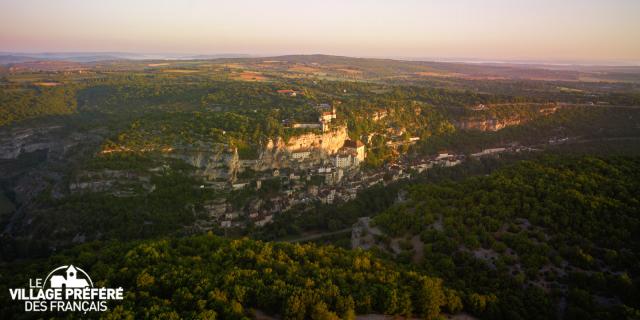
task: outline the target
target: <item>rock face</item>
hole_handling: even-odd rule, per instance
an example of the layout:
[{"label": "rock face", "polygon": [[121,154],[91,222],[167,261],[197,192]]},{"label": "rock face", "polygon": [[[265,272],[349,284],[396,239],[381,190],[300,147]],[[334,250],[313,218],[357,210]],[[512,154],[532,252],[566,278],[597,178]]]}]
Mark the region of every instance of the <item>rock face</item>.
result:
[{"label": "rock face", "polygon": [[196,168],[195,174],[211,181],[221,181],[236,182],[237,174],[247,169],[258,171],[291,167],[293,160],[290,153],[302,150],[310,151],[310,160],[304,163],[296,163],[302,168],[315,162],[325,160],[329,155],[335,154],[344,144],[348,137],[347,126],[338,126],[333,129],[322,133],[307,133],[289,138],[285,143],[283,138],[270,139],[262,148],[258,158],[251,160],[240,160],[237,148],[230,148],[225,145],[206,145],[176,146],[169,152],[164,152],[162,156],[181,160]]},{"label": "rock face", "polygon": [[351,245],[352,249],[357,249],[359,248],[367,250],[372,248],[372,247],[376,246],[375,236],[381,236],[384,234],[379,228],[370,226],[371,221],[371,217],[362,217],[352,226]]},{"label": "rock face", "polygon": [[195,167],[197,174],[204,177],[209,180],[225,180],[234,181],[240,168],[239,163],[239,159],[237,149],[216,148],[208,149],[177,149],[165,156],[169,157],[179,159]]},{"label": "rock face", "polygon": [[518,125],[524,122],[521,118],[517,117],[511,117],[513,118],[499,119],[469,119],[456,122],[455,125],[458,129],[465,130],[493,131],[498,131],[506,127],[511,126]]},{"label": "rock face", "polygon": [[[330,155],[335,154],[344,144],[348,137],[347,126],[337,126],[331,130],[321,133],[307,133],[289,138],[286,142],[281,138],[276,138],[275,140],[269,139],[260,154],[259,159],[252,163],[252,169],[258,171],[279,168],[283,168],[290,167],[292,163],[291,153],[303,150],[310,150],[310,162],[305,163],[309,166],[313,161],[320,162],[325,159]],[[304,168],[304,164],[297,164]]]},{"label": "rock face", "polygon": [[52,127],[31,128],[8,130],[2,134],[2,138],[0,138],[0,159],[17,159],[22,153],[30,153],[39,150],[48,150],[48,152],[63,153],[69,146],[59,140],[51,139],[51,134],[59,130],[61,126],[50,126]]},{"label": "rock face", "polygon": [[348,138],[347,126],[339,126],[329,131],[321,133],[323,134],[308,133],[293,137],[292,137],[287,141],[286,146],[287,151],[293,151],[309,149],[319,149],[329,154],[335,154],[343,145]]},{"label": "rock face", "polygon": [[112,191],[115,196],[123,196],[128,194],[135,195],[132,187],[139,186],[147,192],[152,192],[156,187],[150,183],[150,175],[146,175],[123,170],[111,170],[105,169],[97,171],[82,171],[74,175],[72,180],[69,185],[69,190],[71,193],[92,192],[99,192]]},{"label": "rock face", "polygon": [[[12,200],[15,210],[0,222],[1,231],[7,234],[31,236],[33,228],[32,222],[40,211],[36,199],[41,193],[46,191],[53,198],[60,198],[68,194],[69,185],[68,181],[69,169],[96,152],[106,132],[104,128],[94,128],[88,131],[77,129],[71,125],[64,124],[60,125],[40,125],[29,127],[22,125],[0,128],[0,181],[0,192],[7,194],[16,194]],[[100,188],[100,186],[81,185],[87,188]]]}]

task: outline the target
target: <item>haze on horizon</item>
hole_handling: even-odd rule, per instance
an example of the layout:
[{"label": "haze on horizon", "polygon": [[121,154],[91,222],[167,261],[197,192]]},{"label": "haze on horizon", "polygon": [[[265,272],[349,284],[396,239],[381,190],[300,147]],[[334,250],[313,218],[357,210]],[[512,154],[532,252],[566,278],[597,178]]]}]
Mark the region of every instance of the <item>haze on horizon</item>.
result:
[{"label": "haze on horizon", "polygon": [[96,1],[78,0],[1,0],[0,5],[0,52],[113,52],[210,54],[225,53],[238,53],[258,55],[305,54],[317,53],[367,57],[440,58],[460,59],[595,62],[625,62],[640,63],[640,1],[634,0],[483,0],[399,0],[395,1],[357,0],[330,0],[307,3],[290,0],[264,1],[254,0],[216,1],[194,0],[179,1],[125,0]]}]

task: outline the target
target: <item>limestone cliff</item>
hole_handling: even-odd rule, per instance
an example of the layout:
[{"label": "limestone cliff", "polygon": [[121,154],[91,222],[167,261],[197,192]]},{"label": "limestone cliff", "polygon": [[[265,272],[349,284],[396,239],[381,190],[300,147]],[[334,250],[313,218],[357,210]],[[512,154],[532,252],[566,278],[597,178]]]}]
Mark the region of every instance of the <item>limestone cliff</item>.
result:
[{"label": "limestone cliff", "polygon": [[50,126],[48,127],[22,128],[11,130],[9,129],[0,131],[0,159],[7,159],[12,160],[17,159],[22,153],[30,153],[39,150],[46,150],[48,155],[61,157],[63,154],[83,140],[87,140],[87,136],[76,133],[68,133],[63,130],[61,126]]},{"label": "limestone cliff", "polygon": [[[315,133],[311,132],[291,137],[285,142],[284,138],[269,139],[265,145],[261,153],[259,158],[255,163],[253,169],[258,171],[276,168],[283,168],[290,167],[292,162],[291,153],[302,150],[307,150],[311,152],[310,161],[320,161],[329,155],[334,154],[343,146],[344,141],[348,139],[348,132],[346,126],[337,126],[331,130],[321,133]],[[304,167],[304,165],[296,164],[299,166]]]},{"label": "limestone cliff", "polygon": [[455,125],[458,129],[467,130],[494,131],[497,131],[509,126],[518,125],[524,122],[521,118],[517,117],[511,117],[513,118],[499,119],[468,119],[456,122]]},{"label": "limestone cliff", "polygon": [[237,174],[247,169],[259,171],[291,167],[293,163],[291,153],[301,150],[307,150],[311,152],[310,160],[303,164],[296,162],[297,166],[304,167],[315,161],[321,161],[329,155],[334,154],[344,145],[344,141],[348,139],[348,134],[346,126],[339,126],[329,131],[321,133],[307,133],[291,137],[285,142],[284,138],[269,139],[261,150],[259,158],[255,160],[240,160],[236,149],[231,150],[226,147],[222,148],[209,146],[196,148],[190,147],[177,147],[164,155],[166,156],[182,160],[196,168],[197,174],[211,180],[220,180],[235,181]]},{"label": "limestone cliff", "polygon": [[288,140],[285,147],[287,151],[291,152],[299,150],[303,150],[318,149],[323,151],[328,154],[335,154],[343,145],[348,138],[347,126],[339,126],[331,130],[320,134],[312,133],[308,133],[292,137]]},{"label": "limestone cliff", "polygon": [[227,150],[223,150],[218,148],[204,149],[197,149],[183,148],[172,150],[174,151],[165,155],[168,157],[179,159],[197,168],[197,174],[211,180],[224,179],[222,180],[234,181],[239,168],[239,159],[237,149]]}]

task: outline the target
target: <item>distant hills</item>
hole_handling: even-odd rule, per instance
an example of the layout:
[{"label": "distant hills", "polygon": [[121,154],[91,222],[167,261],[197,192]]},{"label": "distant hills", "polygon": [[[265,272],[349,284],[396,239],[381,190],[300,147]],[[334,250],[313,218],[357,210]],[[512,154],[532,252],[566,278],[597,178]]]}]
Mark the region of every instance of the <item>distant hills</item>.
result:
[{"label": "distant hills", "polygon": [[111,67],[144,68],[149,61],[160,61],[174,64],[184,62],[204,62],[216,64],[227,64],[232,63],[257,72],[297,72],[311,74],[331,74],[335,76],[346,76],[351,79],[379,79],[389,77],[413,81],[433,80],[444,81],[453,78],[469,80],[524,80],[547,81],[631,82],[640,83],[640,66],[614,66],[502,63],[490,62],[454,62],[432,61],[400,60],[377,58],[362,58],[319,54],[303,55],[289,55],[262,57],[243,54],[215,54],[209,55],[106,52],[25,53],[0,53],[0,72],[5,68],[11,72],[30,71],[67,71],[98,68],[106,61]]},{"label": "distant hills", "polygon": [[241,54],[220,54],[208,55],[186,54],[148,54],[117,52],[65,52],[61,53],[57,52],[47,53],[28,53],[0,52],[0,64],[8,64],[38,61],[65,61],[83,63],[116,60],[162,60],[166,59],[175,60],[198,60],[228,58],[247,58],[252,56]]}]

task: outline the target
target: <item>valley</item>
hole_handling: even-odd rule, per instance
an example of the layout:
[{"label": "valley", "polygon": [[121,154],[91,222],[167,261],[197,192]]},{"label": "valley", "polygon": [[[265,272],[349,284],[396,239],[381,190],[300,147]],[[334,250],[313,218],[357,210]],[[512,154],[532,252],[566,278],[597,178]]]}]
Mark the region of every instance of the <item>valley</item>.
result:
[{"label": "valley", "polygon": [[[560,313],[566,318],[619,318],[638,313],[637,227],[637,160],[640,135],[640,82],[621,76],[636,69],[603,71],[584,67],[577,70],[536,66],[502,66],[400,61],[312,55],[202,60],[111,60],[68,64],[24,62],[6,63],[0,78],[0,213],[2,280],[9,282],[7,270],[36,269],[35,261],[82,255],[85,263],[104,279],[142,290],[152,301],[168,300],[167,286],[173,292],[166,310],[147,310],[149,317],[206,317],[208,311],[238,319],[258,313],[289,319],[304,319],[316,314],[345,318],[368,315],[544,319]],[[214,278],[206,290],[164,279],[162,272],[176,273],[176,266]],[[125,315],[149,301],[139,296],[109,314]],[[254,274],[272,274],[257,283]],[[227,260],[213,271],[208,265]],[[128,268],[124,275],[116,275],[118,268]],[[423,287],[410,287],[417,280]],[[305,275],[290,275],[304,269]]]}]

